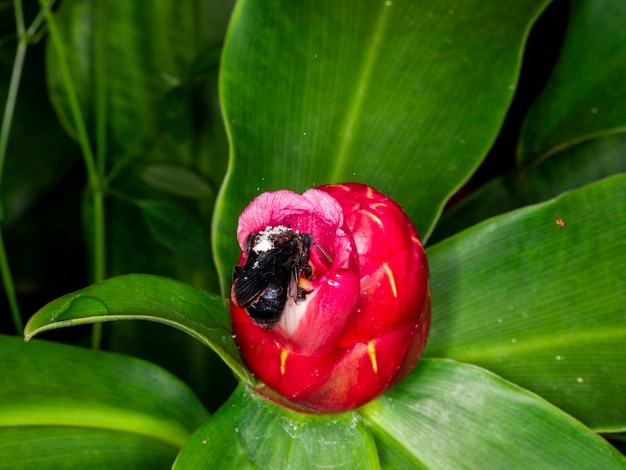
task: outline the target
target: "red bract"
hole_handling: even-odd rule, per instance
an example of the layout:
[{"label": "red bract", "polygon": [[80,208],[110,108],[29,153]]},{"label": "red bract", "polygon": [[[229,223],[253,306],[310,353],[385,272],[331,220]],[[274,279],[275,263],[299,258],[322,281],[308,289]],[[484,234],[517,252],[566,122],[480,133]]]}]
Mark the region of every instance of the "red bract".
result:
[{"label": "red bract", "polygon": [[358,407],[378,396],[405,377],[415,365],[424,347],[430,323],[430,301],[427,260],[418,236],[409,219],[394,201],[370,187],[362,184],[348,183],[339,185],[327,185],[299,194],[284,190],[261,194],[240,215],[237,237],[242,250],[231,291],[231,312],[236,339],[244,359],[252,371],[266,385],[257,391],[273,400],[295,409],[311,412],[341,412]]}]

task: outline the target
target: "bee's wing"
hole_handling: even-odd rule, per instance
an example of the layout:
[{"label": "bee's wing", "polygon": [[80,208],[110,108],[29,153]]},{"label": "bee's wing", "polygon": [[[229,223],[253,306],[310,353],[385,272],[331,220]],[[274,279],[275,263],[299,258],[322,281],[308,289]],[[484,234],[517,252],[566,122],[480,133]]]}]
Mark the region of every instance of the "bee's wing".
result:
[{"label": "bee's wing", "polygon": [[234,283],[235,300],[240,307],[245,308],[255,303],[261,297],[268,287],[269,283],[276,276],[276,272],[281,269],[281,264],[284,260],[284,256],[278,251],[268,253],[264,258],[260,259],[256,256],[251,256],[246,263],[243,268],[239,271],[238,276]]},{"label": "bee's wing", "polygon": [[290,267],[288,297],[294,299],[294,302],[298,297],[298,287],[300,271],[298,264],[292,263]]},{"label": "bee's wing", "polygon": [[258,282],[248,276],[241,276],[236,282],[234,286],[234,295],[237,305],[243,308],[246,308],[255,302],[263,293],[263,289],[258,287]]}]

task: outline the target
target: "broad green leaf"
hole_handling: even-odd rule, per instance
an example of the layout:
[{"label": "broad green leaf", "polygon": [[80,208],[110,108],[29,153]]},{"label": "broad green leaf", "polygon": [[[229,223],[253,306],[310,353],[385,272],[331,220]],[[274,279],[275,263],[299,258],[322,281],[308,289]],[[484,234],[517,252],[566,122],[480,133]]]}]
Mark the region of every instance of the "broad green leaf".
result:
[{"label": "broad green leaf", "polygon": [[214,195],[214,190],[206,180],[196,173],[184,167],[172,165],[158,164],[154,164],[146,167],[141,174],[142,179],[148,184],[159,190],[178,196],[194,199],[211,199]]},{"label": "broad green leaf", "polygon": [[13,470],[25,470],[92,469],[131,470],[162,469],[169,468],[177,454],[177,448],[132,432],[121,432],[117,430],[71,426],[30,426],[0,427],[0,469]]},{"label": "broad green leaf", "polygon": [[[197,394],[210,412],[215,411],[228,399],[239,382],[223,359],[203,343],[180,330],[163,323],[140,321],[122,321],[107,324],[104,328],[107,349],[118,353],[141,358],[173,372]],[[115,325],[114,334],[111,334],[111,327]]]},{"label": "broad green leaf", "polygon": [[520,143],[518,159],[520,164],[529,165],[546,158],[566,147],[603,135],[626,132],[626,110],[623,104],[626,98],[626,2],[607,0],[572,0],[568,29],[559,60],[547,85],[529,112]]},{"label": "broad green leaf", "polygon": [[496,136],[515,90],[523,45],[529,28],[548,1],[535,0],[492,2],[469,1],[460,3],[451,1],[369,0],[359,2],[243,0],[237,3],[225,44],[220,77],[222,106],[231,143],[231,165],[216,208],[214,231],[215,252],[223,288],[227,285],[230,270],[237,259],[236,223],[239,213],[259,192],[284,188],[301,191],[319,184],[347,181],[366,182],[397,200],[405,208],[421,235],[426,239],[447,198],[467,179],[482,159]]},{"label": "broad green leaf", "polygon": [[[83,0],[66,0],[55,11],[55,21],[94,153],[103,186],[136,198],[154,198],[154,193],[141,179],[141,172],[147,164],[164,164],[188,168],[216,188],[221,184],[227,165],[228,150],[217,98],[217,68],[205,69],[205,75],[198,74],[199,64],[206,63],[209,52],[219,50],[233,1],[213,0],[193,0],[181,3],[175,0],[148,0],[140,2],[94,2]],[[175,256],[153,240],[136,208],[112,199],[106,206],[107,242],[107,268],[110,275],[143,272],[174,277],[204,288],[215,290],[215,274]],[[71,135],[75,133],[64,81],[59,73],[61,57],[53,42],[48,42],[47,69],[51,99],[61,120]],[[211,220],[214,200],[195,201],[204,220]],[[87,227],[93,222],[87,213]],[[204,237],[198,244],[210,242]]]},{"label": "broad green leaf", "polygon": [[[528,207],[487,221],[428,249],[433,301],[433,321],[425,356],[450,358],[482,366],[542,396],[597,431],[623,431],[626,427],[626,326],[624,320],[626,251],[624,247],[624,228],[626,224],[626,175],[619,175],[565,194],[547,203]],[[557,216],[565,221],[566,227],[560,227],[554,222]]]},{"label": "broad green leaf", "polygon": [[[189,135],[189,129],[183,130],[184,125],[192,121],[203,126],[201,132],[212,132],[212,123],[203,115],[194,120],[194,112],[211,113],[210,106],[199,110],[182,104],[191,100],[180,99],[189,78],[191,67],[197,57],[221,42],[224,26],[218,19],[228,17],[230,2],[203,1],[195,0],[182,3],[172,0],[150,0],[143,2],[91,2],[83,0],[67,0],[61,5],[55,15],[66,59],[88,129],[93,130],[98,117],[105,120],[107,158],[110,163],[140,155],[155,160],[199,165],[203,169],[223,167],[217,159],[206,159],[207,148],[181,144],[180,134]],[[47,68],[51,98],[61,120],[70,133],[75,133],[66,92],[66,84],[59,75],[59,52],[49,42],[48,47]],[[203,140],[198,128],[193,134],[197,144]],[[177,116],[178,130],[170,123],[173,114]]]},{"label": "broad green leaf", "polygon": [[213,349],[231,368],[241,379],[250,383],[254,382],[250,373],[244,365],[232,335],[226,303],[223,299],[178,281],[151,275],[126,275],[108,279],[102,282],[61,297],[51,302],[38,311],[29,321],[25,329],[25,336],[27,340],[42,332],[62,327],[89,323],[118,320],[148,320],[163,323],[179,329],[191,335]]},{"label": "broad green leaf", "polygon": [[446,360],[421,360],[411,375],[396,388],[361,409],[367,425],[374,435],[377,443],[382,467],[398,469],[428,468],[523,469],[592,469],[626,469],[626,459],[599,436],[568,415],[537,396],[512,384],[489,372],[474,366]]},{"label": "broad green leaf", "polygon": [[373,470],[379,468],[376,448],[372,438],[358,415],[353,412],[334,415],[312,415],[295,412],[273,403],[248,390],[244,385],[240,385],[228,402],[209,420],[195,432],[176,460],[174,469],[219,468],[254,469],[261,468],[290,470],[326,468],[353,470],[362,469]]},{"label": "broad green leaf", "polygon": [[193,97],[187,88],[178,86],[168,91],[161,100],[160,105],[161,125],[163,129],[173,141],[180,144],[189,142],[193,135],[194,122],[193,115]]},{"label": "broad green leaf", "polygon": [[[207,249],[210,245],[210,216],[211,208],[204,210],[199,202],[184,203],[180,199],[162,197],[144,183],[137,180],[137,184],[143,188],[135,191],[114,191],[115,197],[108,198],[106,202],[107,242],[107,261],[106,265],[109,277],[131,273],[144,273],[173,278],[212,292],[218,291],[219,287],[211,253]],[[85,216],[85,226],[89,231],[93,226],[93,206],[89,192],[83,202],[83,212]],[[87,239],[91,239],[90,232]]]},{"label": "broad green leaf", "polygon": [[197,264],[204,267],[209,271],[213,269],[209,239],[208,227],[203,225],[197,216],[175,203],[167,201],[145,200],[140,200],[136,203],[142,210],[147,224],[154,237],[165,246],[180,256]]},{"label": "broad green leaf", "polygon": [[545,201],[556,196],[565,191],[577,188],[612,175],[626,172],[626,135],[618,134],[594,139],[563,150],[549,159],[524,171],[514,171],[492,180],[472,193],[465,199],[443,214],[430,240],[431,243],[441,240],[488,218],[528,205]]},{"label": "broad green leaf", "polygon": [[163,370],[143,361],[134,358],[36,340],[26,344],[21,338],[0,336],[0,444],[0,468],[119,468],[151,468],[168,466],[194,430],[208,418],[208,414],[196,397],[183,383]]}]

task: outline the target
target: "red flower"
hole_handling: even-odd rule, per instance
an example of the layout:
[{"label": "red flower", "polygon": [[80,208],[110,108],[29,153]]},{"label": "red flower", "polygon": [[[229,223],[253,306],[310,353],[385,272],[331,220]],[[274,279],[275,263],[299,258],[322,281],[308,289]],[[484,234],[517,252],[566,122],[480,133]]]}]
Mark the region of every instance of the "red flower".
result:
[{"label": "red flower", "polygon": [[231,312],[236,339],[245,361],[252,371],[267,386],[257,389],[259,393],[292,408],[310,412],[339,412],[361,406],[384,392],[407,375],[416,363],[424,347],[430,323],[430,301],[427,260],[418,236],[409,219],[394,201],[366,185],[354,183],[327,185],[299,194],[284,190],[261,194],[240,215],[237,237],[242,250],[239,264],[234,271],[231,293]]}]

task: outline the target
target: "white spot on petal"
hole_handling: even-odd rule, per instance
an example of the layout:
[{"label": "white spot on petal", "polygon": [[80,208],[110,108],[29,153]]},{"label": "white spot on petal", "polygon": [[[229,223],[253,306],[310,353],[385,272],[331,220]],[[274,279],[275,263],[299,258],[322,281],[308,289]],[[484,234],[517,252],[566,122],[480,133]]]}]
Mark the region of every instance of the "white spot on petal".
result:
[{"label": "white spot on petal", "polygon": [[301,320],[307,312],[308,303],[317,295],[318,290],[315,290],[307,295],[305,299],[300,301],[297,304],[292,298],[288,299],[281,317],[279,323],[288,335],[292,335],[297,329]]}]

